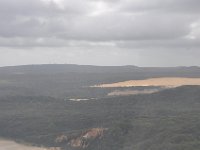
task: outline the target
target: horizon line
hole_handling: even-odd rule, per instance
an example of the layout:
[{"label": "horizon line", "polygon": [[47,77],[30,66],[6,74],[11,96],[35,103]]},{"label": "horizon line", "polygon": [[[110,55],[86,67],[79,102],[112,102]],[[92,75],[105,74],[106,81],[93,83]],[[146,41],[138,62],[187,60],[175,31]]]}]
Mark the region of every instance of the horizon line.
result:
[{"label": "horizon line", "polygon": [[196,65],[184,66],[141,66],[126,64],[128,65],[100,65],[84,64],[78,64],[68,63],[70,64],[66,63],[42,63],[40,64],[28,64],[14,65],[10,65],[0,66],[0,68],[13,67],[31,66],[38,66],[53,65],[69,65],[80,66],[84,66],[99,67],[130,67],[145,68],[188,68],[195,67],[200,68],[200,66]]}]

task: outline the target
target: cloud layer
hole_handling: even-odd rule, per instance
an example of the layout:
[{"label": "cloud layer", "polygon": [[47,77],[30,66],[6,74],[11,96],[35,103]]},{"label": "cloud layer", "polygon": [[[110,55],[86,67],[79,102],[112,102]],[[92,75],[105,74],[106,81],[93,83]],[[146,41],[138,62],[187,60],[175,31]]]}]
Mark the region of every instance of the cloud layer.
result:
[{"label": "cloud layer", "polygon": [[[40,54],[38,50],[53,52],[62,55],[67,53],[75,55],[82,52],[87,53],[92,50],[94,54],[98,54],[100,50],[112,52],[113,56],[117,53],[120,55],[125,55],[122,53],[132,53],[139,56],[137,58],[141,57],[149,51],[154,54],[158,51],[166,50],[173,55],[181,50],[197,52],[200,47],[200,1],[198,0],[147,0],[0,0],[0,49],[3,58],[6,49],[14,53],[26,50],[30,54],[35,55]],[[148,65],[147,62],[138,63],[130,60],[129,64]],[[101,62],[96,62],[92,59],[87,63],[101,65]],[[91,59],[84,56],[80,56],[80,60]],[[188,65],[194,64],[193,60],[188,60]],[[115,62],[111,63],[106,59],[107,64],[121,64]],[[0,61],[0,64],[15,64]],[[180,65],[175,60],[172,65]],[[83,63],[77,60],[71,63]],[[49,60],[45,59],[44,63],[49,63]],[[55,62],[62,63],[57,58]],[[31,63],[26,61],[24,59],[24,64]],[[118,61],[117,56],[112,59]],[[196,61],[197,65],[200,65],[200,61]],[[110,55],[105,52],[106,58]],[[33,49],[37,49],[37,53],[35,53]],[[66,58],[71,59],[67,54]],[[168,65],[164,63],[160,65]],[[137,51],[144,51],[142,53]],[[33,61],[32,63],[37,63]]]}]

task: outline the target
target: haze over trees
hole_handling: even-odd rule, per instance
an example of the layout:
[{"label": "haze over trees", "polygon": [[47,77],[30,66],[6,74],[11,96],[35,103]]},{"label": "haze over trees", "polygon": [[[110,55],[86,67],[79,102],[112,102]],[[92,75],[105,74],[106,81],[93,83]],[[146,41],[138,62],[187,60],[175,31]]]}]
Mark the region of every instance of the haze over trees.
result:
[{"label": "haze over trees", "polygon": [[[160,87],[129,87],[128,90],[146,90],[154,88],[160,89],[155,93],[149,94],[129,95],[123,96],[117,95],[109,97],[108,93],[118,90],[127,90],[127,88],[97,88],[89,87],[92,85],[117,82],[135,79],[143,79],[155,77],[162,77],[165,75],[177,77],[199,77],[200,69],[195,67],[173,68],[141,68],[132,66],[118,67],[103,67],[87,66],[65,65],[43,65],[39,66],[30,66],[10,67],[0,68],[0,86],[1,90],[0,103],[0,135],[2,138],[14,140],[21,143],[28,143],[40,147],[58,147],[64,150],[76,149],[93,150],[130,150],[134,149],[139,150],[176,150],[180,149],[191,150],[197,150],[200,148],[199,141],[200,131],[199,127],[200,123],[200,113],[199,109],[200,105],[200,86],[185,86],[167,89],[163,89]],[[73,101],[69,99],[81,99],[78,101]],[[88,98],[88,100],[80,100]]]}]

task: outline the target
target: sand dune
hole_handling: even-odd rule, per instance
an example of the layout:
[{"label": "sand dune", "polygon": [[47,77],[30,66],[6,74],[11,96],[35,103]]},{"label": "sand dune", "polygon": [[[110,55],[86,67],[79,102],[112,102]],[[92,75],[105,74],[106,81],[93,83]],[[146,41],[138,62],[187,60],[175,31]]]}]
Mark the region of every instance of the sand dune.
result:
[{"label": "sand dune", "polygon": [[108,84],[104,84],[92,86],[95,87],[107,88],[116,87],[129,87],[146,86],[154,86],[171,87],[176,87],[186,85],[200,85],[200,78],[186,78],[170,77],[167,77],[163,78],[153,78],[142,80],[133,80],[121,82],[114,83]]},{"label": "sand dune", "polygon": [[0,140],[0,150],[52,150],[50,149],[44,148],[40,148],[31,146],[27,146],[20,144],[17,143],[12,141],[4,140]]}]

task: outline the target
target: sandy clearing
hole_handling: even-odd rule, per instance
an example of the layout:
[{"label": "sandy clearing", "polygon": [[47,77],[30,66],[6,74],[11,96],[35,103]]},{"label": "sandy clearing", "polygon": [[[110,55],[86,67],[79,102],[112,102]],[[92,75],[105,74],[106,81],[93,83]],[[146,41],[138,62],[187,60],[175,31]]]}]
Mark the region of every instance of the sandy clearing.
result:
[{"label": "sandy clearing", "polygon": [[162,78],[153,78],[142,80],[132,80],[121,82],[114,83],[108,84],[104,84],[92,86],[93,87],[109,88],[118,87],[131,87],[144,86],[142,87],[149,86],[154,86],[171,87],[176,87],[186,85],[200,85],[200,78],[189,78],[169,77],[166,77]]},{"label": "sandy clearing", "polygon": [[108,96],[122,96],[131,95],[146,94],[150,94],[160,91],[159,89],[147,89],[149,90],[146,89],[144,90],[127,90],[123,91],[119,90],[116,90],[112,92],[108,93]]},{"label": "sandy clearing", "polygon": [[16,143],[16,142],[5,140],[0,140],[0,150],[49,150],[51,149],[43,148],[36,147],[30,146],[28,146]]}]

